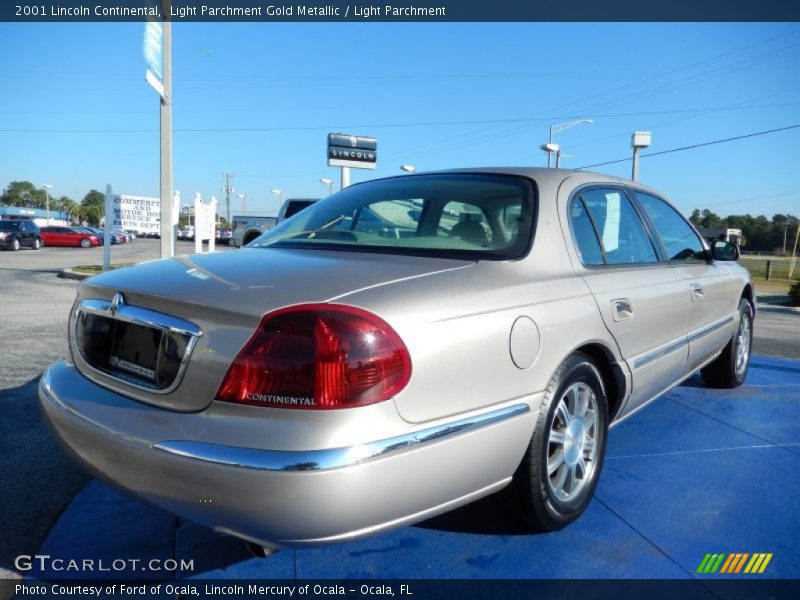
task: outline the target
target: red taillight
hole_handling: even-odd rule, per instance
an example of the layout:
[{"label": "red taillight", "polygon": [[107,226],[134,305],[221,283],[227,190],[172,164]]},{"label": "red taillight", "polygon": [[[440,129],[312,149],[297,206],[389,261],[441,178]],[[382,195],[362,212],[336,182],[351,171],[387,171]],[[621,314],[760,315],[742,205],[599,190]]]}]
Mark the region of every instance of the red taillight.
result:
[{"label": "red taillight", "polygon": [[345,305],[309,304],[282,309],[265,315],[256,331],[230,366],[217,393],[217,399],[227,401],[263,406],[306,409],[334,409],[355,407],[385,401],[398,393],[407,385],[411,372],[410,356],[401,339],[387,323],[367,311]]}]

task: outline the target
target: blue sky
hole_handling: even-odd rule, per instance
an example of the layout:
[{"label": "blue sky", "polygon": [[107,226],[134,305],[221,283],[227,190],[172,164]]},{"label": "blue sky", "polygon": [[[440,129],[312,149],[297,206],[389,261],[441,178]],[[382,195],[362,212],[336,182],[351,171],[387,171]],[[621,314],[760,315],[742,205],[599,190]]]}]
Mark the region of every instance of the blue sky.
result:
[{"label": "blue sky", "polygon": [[[564,131],[556,140],[569,155],[562,165],[576,167],[628,157],[632,130],[651,130],[656,151],[800,123],[800,27],[796,24],[672,24],[424,23],[235,24],[183,23],[174,25],[174,182],[186,201],[196,192],[221,197],[222,172],[233,172],[235,191],[246,194],[249,212],[273,212],[279,203],[269,190],[277,187],[290,196],[323,196],[322,176],[338,180],[338,169],[326,167],[325,146],[328,131],[378,137],[378,170],[352,172],[353,182],[400,173],[400,164],[414,164],[419,171],[462,166],[543,165],[548,125],[588,116],[596,122]],[[54,185],[52,193],[80,199],[91,187],[141,195],[158,195],[158,98],[144,80],[143,24],[0,24],[0,187],[17,178]],[[642,160],[639,180],[662,191],[684,211],[707,206],[722,214],[800,212],[800,128],[789,131]],[[595,169],[612,175],[629,176],[630,162]],[[233,212],[241,211],[241,200],[234,198]],[[474,122],[519,119],[505,124]]]}]

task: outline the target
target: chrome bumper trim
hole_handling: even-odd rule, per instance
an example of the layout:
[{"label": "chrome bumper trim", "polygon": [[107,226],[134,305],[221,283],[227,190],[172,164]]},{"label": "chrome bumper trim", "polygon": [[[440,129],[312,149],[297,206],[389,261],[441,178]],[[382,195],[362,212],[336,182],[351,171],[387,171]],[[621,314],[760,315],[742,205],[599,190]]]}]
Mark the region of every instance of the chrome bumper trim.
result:
[{"label": "chrome bumper trim", "polygon": [[192,441],[170,440],[156,443],[152,447],[163,452],[195,460],[223,465],[249,469],[271,471],[321,471],[348,467],[415,448],[421,445],[489,426],[498,422],[529,412],[528,404],[518,404],[509,407],[481,414],[395,437],[347,447],[305,451],[286,451],[254,449]]}]

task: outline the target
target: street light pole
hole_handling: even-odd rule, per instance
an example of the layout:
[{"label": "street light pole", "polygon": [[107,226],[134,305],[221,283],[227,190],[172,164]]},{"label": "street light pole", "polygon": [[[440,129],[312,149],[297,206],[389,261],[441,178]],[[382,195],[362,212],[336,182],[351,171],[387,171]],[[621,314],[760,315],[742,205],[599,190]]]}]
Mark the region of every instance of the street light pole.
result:
[{"label": "street light pole", "polygon": [[243,212],[246,216],[247,215],[246,204],[246,194],[242,193],[237,193],[237,195],[243,202]]},{"label": "street light pole", "polygon": [[582,124],[593,124],[593,119],[579,119],[572,121],[555,125],[550,124],[549,129],[548,143],[540,146],[540,149],[544,150],[547,154],[547,167],[551,168],[551,157],[553,152],[555,152],[557,156],[556,169],[559,165],[558,160],[558,154],[560,150],[559,146],[553,142],[554,135],[572,127]]},{"label": "street light pole", "polygon": [[49,190],[54,187],[50,184],[43,184],[41,187],[45,190],[46,196],[46,222],[49,227],[50,224],[50,215],[49,194]]},{"label": "street light pole", "polygon": [[329,195],[332,195],[333,191],[333,180],[329,178],[322,178],[321,177],[320,182],[328,187],[328,191]]},{"label": "street light pole", "polygon": [[271,193],[278,196],[279,200],[279,204],[282,204],[283,193],[282,190],[277,189],[273,189],[272,188]]}]

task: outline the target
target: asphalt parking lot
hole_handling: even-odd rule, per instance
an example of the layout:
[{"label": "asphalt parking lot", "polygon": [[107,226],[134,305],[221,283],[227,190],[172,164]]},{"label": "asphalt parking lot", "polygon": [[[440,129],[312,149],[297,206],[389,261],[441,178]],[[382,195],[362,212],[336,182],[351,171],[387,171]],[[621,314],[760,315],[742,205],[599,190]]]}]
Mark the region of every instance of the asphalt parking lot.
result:
[{"label": "asphalt parking lot", "polygon": [[[726,514],[736,526],[734,540],[757,546],[760,528],[776,526],[769,515],[786,516],[781,526],[788,533],[775,532],[774,545],[795,561],[790,568],[783,558],[783,576],[799,577],[796,544],[786,536],[800,527],[795,510],[787,508],[800,494],[797,477],[784,477],[783,490],[765,490],[755,473],[798,473],[800,367],[797,361],[756,358],[746,387],[734,393],[705,390],[693,379],[624,424],[612,435],[608,466],[587,517],[564,532],[531,538],[512,530],[502,519],[489,519],[489,531],[476,529],[475,521],[492,512],[491,503],[464,509],[449,517],[335,550],[284,552],[264,561],[247,559],[240,544],[119,496],[97,483],[87,486],[72,505],[70,502],[89,479],[61,453],[42,423],[36,404],[36,385],[43,368],[66,354],[66,319],[78,282],[56,277],[63,268],[102,262],[102,249],[47,248],[39,251],[0,252],[0,337],[3,341],[3,358],[0,362],[0,403],[4,414],[0,424],[0,495],[4,499],[0,519],[0,578],[20,577],[13,565],[15,555],[36,553],[47,539],[48,552],[66,552],[65,540],[102,546],[104,553],[122,552],[123,556],[177,551],[203,562],[203,576],[228,576],[291,577],[302,570],[305,577],[362,576],[366,577],[483,576],[554,576],[685,577],[691,570],[687,562],[703,541],[727,544],[724,535],[693,537],[690,548],[673,536],[700,527],[723,527],[704,511],[705,525],[681,519],[679,505],[667,505],[663,499],[671,480],[679,483],[682,503],[735,502],[744,489],[729,489],[723,497],[699,495],[681,475],[681,469],[697,468],[708,477],[707,485],[725,488],[727,479],[743,468],[753,470],[752,486],[763,491],[754,515],[745,520]],[[800,358],[800,313],[763,306],[755,325],[755,354]],[[617,557],[599,560],[580,575],[557,563],[519,562],[533,551],[551,555],[558,548],[594,548]],[[158,259],[159,240],[138,240],[112,249],[112,263]],[[637,481],[646,483],[648,510],[620,507],[621,499]],[[640,443],[644,436],[664,435],[664,425],[678,426],[677,438],[657,443],[649,451]],[[620,536],[611,547],[598,545],[595,528],[602,526]],[[179,242],[178,253],[192,253],[195,245]],[[683,524],[672,535],[665,526],[674,520]],[[782,413],[759,413],[762,406],[779,407]],[[725,455],[731,466],[709,459]],[[102,510],[84,510],[87,502]],[[686,462],[673,458],[688,452]],[[332,566],[348,563],[346,572]],[[423,547],[424,555],[408,562]],[[646,517],[662,511],[662,519]],[[738,403],[749,394],[753,402]],[[650,460],[655,471],[645,469]]]}]

